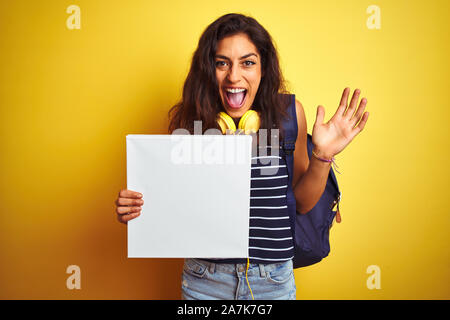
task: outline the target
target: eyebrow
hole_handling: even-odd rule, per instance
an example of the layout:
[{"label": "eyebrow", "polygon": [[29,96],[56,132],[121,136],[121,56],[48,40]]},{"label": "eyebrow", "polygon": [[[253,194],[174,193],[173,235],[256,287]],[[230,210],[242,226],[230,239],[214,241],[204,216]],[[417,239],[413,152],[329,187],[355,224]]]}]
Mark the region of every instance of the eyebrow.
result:
[{"label": "eyebrow", "polygon": [[[254,53],[250,53],[248,54],[247,54],[239,58],[239,60],[241,60],[249,57],[253,55],[256,57],[258,56]],[[230,58],[222,55],[215,55],[216,58],[220,58],[228,60],[230,60]]]}]

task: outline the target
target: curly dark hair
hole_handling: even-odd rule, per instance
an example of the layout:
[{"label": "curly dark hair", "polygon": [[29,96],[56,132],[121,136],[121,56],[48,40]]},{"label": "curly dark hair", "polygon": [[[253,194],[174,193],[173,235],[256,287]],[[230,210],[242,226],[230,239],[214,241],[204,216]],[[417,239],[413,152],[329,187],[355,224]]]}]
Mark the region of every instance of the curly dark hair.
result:
[{"label": "curly dark hair", "polygon": [[269,137],[271,128],[276,128],[280,130],[280,139],[283,135],[281,124],[283,119],[287,117],[287,107],[291,101],[279,64],[278,54],[270,35],[254,18],[236,13],[231,13],[222,16],[209,25],[202,34],[199,40],[197,48],[193,54],[191,66],[183,87],[182,100],[169,110],[169,133],[179,128],[186,129],[192,134],[195,120],[201,120],[203,132],[211,128],[219,128],[216,121],[218,112],[225,111],[220,97],[216,73],[215,56],[218,43],[223,38],[240,33],[245,33],[257,48],[261,57],[261,71],[263,75],[253,104],[253,109],[259,112],[261,120],[261,128],[266,128]]}]

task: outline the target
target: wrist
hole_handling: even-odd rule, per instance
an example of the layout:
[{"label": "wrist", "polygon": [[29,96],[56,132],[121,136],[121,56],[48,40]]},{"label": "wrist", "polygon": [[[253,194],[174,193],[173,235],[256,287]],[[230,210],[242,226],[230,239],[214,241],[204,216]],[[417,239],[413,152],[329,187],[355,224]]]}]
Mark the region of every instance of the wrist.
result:
[{"label": "wrist", "polygon": [[314,156],[320,160],[326,160],[330,162],[332,161],[334,156],[333,153],[330,152],[326,150],[316,146],[315,145],[312,151]]}]

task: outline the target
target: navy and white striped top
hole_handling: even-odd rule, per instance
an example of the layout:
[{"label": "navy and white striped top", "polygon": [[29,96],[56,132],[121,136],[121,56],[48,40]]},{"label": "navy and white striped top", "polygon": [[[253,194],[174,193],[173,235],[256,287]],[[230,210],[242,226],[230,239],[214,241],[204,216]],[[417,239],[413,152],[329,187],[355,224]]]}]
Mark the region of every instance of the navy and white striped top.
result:
[{"label": "navy and white striped top", "polygon": [[[271,152],[272,148],[269,146],[263,147],[259,146],[259,154],[252,157],[251,174],[250,204],[249,257],[251,263],[259,263],[264,264],[275,263],[289,260],[293,258],[294,254],[294,247],[287,205],[287,201],[288,173],[285,160],[282,156],[282,149],[276,149],[280,152]],[[247,259],[204,259],[216,263],[246,263]],[[262,152],[262,148],[266,148],[266,152]]]}]

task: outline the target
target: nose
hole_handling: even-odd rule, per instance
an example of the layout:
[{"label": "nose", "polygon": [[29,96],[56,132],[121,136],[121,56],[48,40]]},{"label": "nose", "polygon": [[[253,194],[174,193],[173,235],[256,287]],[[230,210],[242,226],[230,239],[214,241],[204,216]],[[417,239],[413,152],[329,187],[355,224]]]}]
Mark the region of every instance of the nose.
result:
[{"label": "nose", "polygon": [[227,77],[229,81],[233,83],[239,81],[240,79],[240,70],[238,64],[233,64],[229,70]]}]

